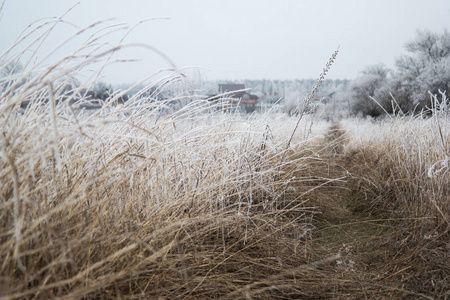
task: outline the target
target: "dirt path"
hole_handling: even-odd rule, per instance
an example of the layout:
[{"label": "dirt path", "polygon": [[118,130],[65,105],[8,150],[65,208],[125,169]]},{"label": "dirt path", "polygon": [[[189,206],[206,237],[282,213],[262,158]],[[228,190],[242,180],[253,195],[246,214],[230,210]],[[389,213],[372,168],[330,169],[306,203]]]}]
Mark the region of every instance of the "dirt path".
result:
[{"label": "dirt path", "polygon": [[363,180],[363,176],[354,172],[354,161],[342,154],[343,132],[337,127],[332,127],[326,139],[322,166],[314,169],[315,176],[326,178],[339,178],[339,180],[314,191],[310,196],[310,202],[319,208],[320,214],[316,215],[313,232],[311,238],[314,261],[324,262],[315,269],[319,272],[316,298],[351,299],[433,299],[415,290],[402,275],[405,270],[412,267],[407,265],[402,267],[398,262],[399,249],[395,249],[390,240],[392,235],[398,228],[395,220],[371,214],[367,208],[367,196],[358,187],[358,181]]}]

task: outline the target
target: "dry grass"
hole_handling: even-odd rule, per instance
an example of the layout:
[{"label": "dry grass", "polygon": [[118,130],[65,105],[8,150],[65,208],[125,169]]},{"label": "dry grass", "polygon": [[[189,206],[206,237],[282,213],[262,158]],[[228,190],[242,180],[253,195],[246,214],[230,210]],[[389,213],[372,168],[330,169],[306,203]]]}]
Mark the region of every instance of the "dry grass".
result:
[{"label": "dry grass", "polygon": [[[116,105],[121,93],[111,96],[101,110],[90,112],[82,109],[84,102],[88,101],[82,90],[92,82],[75,86],[73,78],[88,65],[104,58],[108,64],[110,53],[120,50],[120,46],[104,49],[104,44],[96,48],[98,31],[82,47],[54,64],[28,66],[1,79],[0,118],[0,167],[0,245],[0,299],[39,298],[169,298],[265,297],[270,296],[284,298],[304,292],[295,285],[286,284],[285,273],[292,277],[302,272],[311,261],[307,227],[317,208],[309,207],[305,198],[292,193],[291,184],[297,183],[296,192],[306,195],[309,189],[308,178],[293,178],[291,170],[307,169],[310,164],[319,159],[307,146],[316,143],[313,135],[302,120],[303,133],[298,133],[287,150],[288,137],[297,125],[297,120],[280,115],[259,115],[243,117],[223,112],[221,100],[208,101],[193,93],[166,101],[135,97],[122,105]],[[3,68],[22,58],[23,52],[11,56],[10,50],[1,57]],[[178,70],[161,81],[163,86],[183,79],[183,75]],[[173,109],[173,101],[190,103],[180,109]],[[296,158],[284,160],[287,151],[297,152]],[[54,25],[43,23],[43,30]],[[38,35],[35,44],[45,35]]]},{"label": "dry grass", "polygon": [[450,181],[448,171],[448,142],[450,135],[450,129],[448,118],[436,110],[432,118],[398,118],[380,123],[373,123],[354,121],[346,126],[351,133],[345,150],[344,159],[354,177],[349,181],[355,190],[350,205],[354,211],[358,211],[373,218],[384,220],[383,224],[392,230],[382,235],[383,239],[377,246],[385,251],[376,258],[384,274],[384,283],[397,282],[408,289],[430,295],[434,298],[448,299],[448,293],[450,269],[448,263],[450,259],[449,251],[450,247],[450,195],[449,191]]},{"label": "dry grass", "polygon": [[[301,197],[286,197],[289,181],[295,181],[286,170],[290,164],[305,168],[311,159],[304,156],[281,164],[282,147],[288,141],[283,131],[295,126],[294,120],[275,116],[250,117],[243,121],[230,114],[203,112],[212,109],[210,103],[203,101],[194,102],[184,109],[157,119],[160,104],[144,109],[132,100],[124,106],[89,114],[71,109],[66,103],[52,104],[44,98],[53,98],[47,86],[27,87],[32,106],[21,112],[15,96],[2,98],[1,115],[2,122],[1,197],[1,254],[2,292],[4,298],[46,298],[64,296],[69,298],[162,296],[170,298],[222,296],[250,283],[260,281],[287,268],[308,263],[307,242],[302,224],[307,224],[314,212]],[[266,128],[277,128],[271,131],[270,137]]]},{"label": "dry grass", "polygon": [[[111,96],[101,110],[87,111],[82,108],[88,100],[83,91],[94,83],[97,72],[76,86],[73,79],[101,61],[107,65],[113,60],[110,55],[123,47],[100,43],[104,33],[95,26],[79,31],[90,34],[88,41],[70,55],[52,64],[38,63],[0,78],[0,299],[47,299],[51,298],[106,299],[114,298],[205,299],[273,299],[312,298],[316,299],[449,298],[449,219],[448,144],[450,128],[443,108],[436,106],[435,116],[429,119],[399,118],[382,123],[354,120],[326,129],[330,124],[308,121],[309,115],[298,119],[276,114],[242,116],[224,112],[223,100],[207,100],[194,90],[168,100],[156,101],[154,95],[142,98],[137,96],[118,106],[119,92]],[[155,93],[175,82],[188,80],[171,62],[173,69],[160,82],[146,88],[159,87]],[[0,57],[0,71],[22,59],[25,51],[13,52],[21,43],[17,44]],[[39,45],[54,24],[43,22],[34,34],[24,32],[24,39]],[[24,101],[31,104],[21,108]]]}]

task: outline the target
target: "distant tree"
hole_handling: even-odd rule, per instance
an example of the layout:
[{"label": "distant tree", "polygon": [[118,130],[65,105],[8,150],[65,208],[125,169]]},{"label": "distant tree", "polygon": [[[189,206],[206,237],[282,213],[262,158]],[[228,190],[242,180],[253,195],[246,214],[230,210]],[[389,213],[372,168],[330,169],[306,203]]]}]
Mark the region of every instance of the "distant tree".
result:
[{"label": "distant tree", "polygon": [[95,83],[92,89],[93,95],[94,98],[97,99],[105,100],[111,95],[113,90],[111,85],[107,84],[104,82],[100,81]]},{"label": "distant tree", "polygon": [[[19,86],[25,83],[25,79],[23,78],[18,78],[16,77],[21,77],[20,75],[22,71],[23,71],[23,67],[21,63],[17,61],[13,61],[3,66],[0,66],[0,91],[6,90],[13,85],[19,85]],[[19,75],[19,76],[13,76],[15,75]]]},{"label": "distant tree", "polygon": [[429,103],[428,91],[436,95],[439,90],[449,90],[450,86],[450,33],[447,31],[440,35],[427,31],[418,31],[416,38],[412,41],[406,44],[408,54],[402,56],[396,61],[397,71],[394,77],[397,82],[396,86],[397,90],[393,91],[397,94],[401,102],[409,103],[411,107],[416,107],[422,108]]},{"label": "distant tree", "polygon": [[381,104],[378,99],[378,103],[373,100],[378,98],[383,94],[379,91],[384,91],[388,83],[388,75],[392,72],[382,64],[369,66],[362,70],[358,78],[354,80],[351,86],[352,110],[355,114],[361,113],[364,116],[368,116],[377,117],[383,114],[383,110],[380,106],[385,104],[384,98]]},{"label": "distant tree", "polygon": [[23,71],[23,67],[21,63],[19,62],[14,61],[9,63],[4,66],[0,67],[0,78],[8,77],[8,76],[12,75],[17,74]]},{"label": "distant tree", "polygon": [[401,111],[405,113],[410,113],[424,109],[429,105],[429,93],[438,94],[439,90],[444,91],[450,90],[450,33],[446,30],[441,35],[427,31],[418,31],[415,39],[406,44],[407,54],[403,55],[396,60],[396,70],[391,72],[381,65],[367,67],[353,83],[351,88],[352,92],[353,112],[376,117],[387,112]]}]

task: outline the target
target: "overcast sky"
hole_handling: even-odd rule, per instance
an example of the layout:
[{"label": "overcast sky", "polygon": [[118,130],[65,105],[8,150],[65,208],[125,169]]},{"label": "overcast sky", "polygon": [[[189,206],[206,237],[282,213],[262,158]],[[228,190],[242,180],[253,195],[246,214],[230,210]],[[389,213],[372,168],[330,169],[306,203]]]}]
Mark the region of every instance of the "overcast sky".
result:
[{"label": "overcast sky", "polygon": [[[205,68],[200,72],[205,79],[282,79],[317,78],[331,54],[339,47],[340,53],[327,78],[354,78],[364,66],[379,63],[392,67],[397,57],[405,52],[403,44],[414,38],[417,29],[425,29],[440,33],[445,29],[450,29],[450,0],[378,0],[374,1],[350,0],[303,1],[283,0],[89,0],[6,0],[0,21],[0,53],[9,47],[24,28],[37,19],[60,16],[69,8],[80,1],[63,19],[81,28],[100,20],[112,18],[107,24],[122,22],[128,23],[130,27],[142,20],[152,18],[164,18],[143,23],[126,38],[125,42],[139,42],[151,45],[165,54],[180,68],[191,66]],[[141,62],[123,64],[105,69],[105,79],[115,83],[135,81],[145,77],[161,68],[170,68],[169,64],[162,58],[148,50],[125,52],[132,58],[138,58]],[[68,24],[61,24],[49,37],[42,49],[47,52],[66,37],[75,33],[77,29]]]}]

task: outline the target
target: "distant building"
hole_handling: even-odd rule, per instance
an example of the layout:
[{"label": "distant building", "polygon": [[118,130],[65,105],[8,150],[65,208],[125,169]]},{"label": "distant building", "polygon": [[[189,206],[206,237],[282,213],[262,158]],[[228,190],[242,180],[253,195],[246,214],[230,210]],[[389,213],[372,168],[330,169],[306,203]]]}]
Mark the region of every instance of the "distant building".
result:
[{"label": "distant building", "polygon": [[219,94],[224,94],[226,93],[231,105],[237,110],[241,112],[250,113],[254,112],[257,103],[259,98],[258,96],[248,93],[245,89],[245,84],[219,84]]},{"label": "distant building", "polygon": [[245,85],[243,84],[219,84],[219,92],[220,94],[225,93],[236,91],[238,93],[244,93],[242,92],[238,92],[241,90],[245,90]]}]

